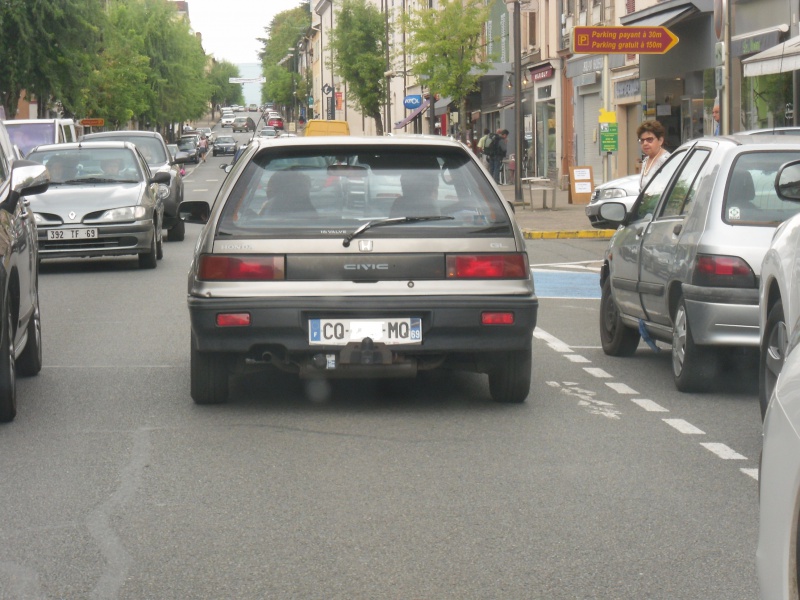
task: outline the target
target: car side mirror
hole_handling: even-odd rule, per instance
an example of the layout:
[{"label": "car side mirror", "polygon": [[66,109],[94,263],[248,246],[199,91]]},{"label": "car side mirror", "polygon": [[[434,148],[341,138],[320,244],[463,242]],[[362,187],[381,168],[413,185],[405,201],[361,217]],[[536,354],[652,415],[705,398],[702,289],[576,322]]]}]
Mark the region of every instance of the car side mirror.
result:
[{"label": "car side mirror", "polygon": [[171,176],[169,172],[163,171],[159,171],[154,174],[151,179],[152,183],[169,185]]},{"label": "car side mirror", "polygon": [[624,224],[627,214],[627,209],[624,203],[616,202],[605,202],[599,206],[599,214],[602,219],[611,223],[618,224]]},{"label": "car side mirror", "polygon": [[225,173],[229,173],[231,170],[233,165],[231,164],[222,164],[218,166],[220,167],[219,168],[225,171]]},{"label": "car side mirror", "polygon": [[209,204],[204,201],[186,201],[179,204],[179,216],[181,220],[190,223],[204,224],[209,221],[211,208]]},{"label": "car side mirror", "polygon": [[34,161],[22,160],[17,160],[12,163],[10,190],[9,194],[5,201],[0,205],[1,208],[9,212],[13,212],[20,198],[25,196],[43,193],[48,188],[50,181],[49,173],[46,167],[40,163]]},{"label": "car side mirror", "polygon": [[786,163],[780,167],[776,175],[775,186],[777,195],[782,199],[787,200],[800,201],[800,160]]}]

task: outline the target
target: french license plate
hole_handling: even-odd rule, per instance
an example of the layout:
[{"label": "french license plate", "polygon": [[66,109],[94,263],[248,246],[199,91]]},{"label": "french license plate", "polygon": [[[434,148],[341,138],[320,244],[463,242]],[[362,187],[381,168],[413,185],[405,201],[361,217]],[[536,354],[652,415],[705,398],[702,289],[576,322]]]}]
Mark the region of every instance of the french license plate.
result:
[{"label": "french license plate", "polygon": [[380,342],[387,345],[408,344],[421,344],[422,339],[421,318],[394,318],[390,319],[309,319],[309,343],[313,345],[339,345],[343,346],[351,342],[360,342],[365,338],[369,337],[375,342]]},{"label": "french license plate", "polygon": [[96,239],[98,236],[98,232],[97,228],[86,228],[82,229],[51,229],[47,231],[47,240],[64,240],[87,239]]}]

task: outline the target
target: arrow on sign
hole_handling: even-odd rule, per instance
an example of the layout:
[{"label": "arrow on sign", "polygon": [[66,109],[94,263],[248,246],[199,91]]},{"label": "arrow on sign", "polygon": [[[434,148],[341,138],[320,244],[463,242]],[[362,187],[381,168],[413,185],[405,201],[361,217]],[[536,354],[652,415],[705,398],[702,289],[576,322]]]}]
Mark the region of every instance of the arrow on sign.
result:
[{"label": "arrow on sign", "polygon": [[678,43],[678,38],[665,27],[657,26],[612,26],[608,27],[590,26],[574,26],[573,49],[574,53],[603,54],[619,53],[632,54],[664,54]]}]

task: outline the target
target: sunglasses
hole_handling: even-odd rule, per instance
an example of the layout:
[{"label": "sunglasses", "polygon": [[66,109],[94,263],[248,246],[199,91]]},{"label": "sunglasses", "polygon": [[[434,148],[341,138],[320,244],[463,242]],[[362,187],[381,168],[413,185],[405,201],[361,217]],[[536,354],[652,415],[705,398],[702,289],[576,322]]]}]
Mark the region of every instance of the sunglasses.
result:
[{"label": "sunglasses", "polygon": [[638,140],[640,144],[643,143],[652,143],[657,140],[656,139],[655,137],[649,137],[645,138],[642,138]]}]

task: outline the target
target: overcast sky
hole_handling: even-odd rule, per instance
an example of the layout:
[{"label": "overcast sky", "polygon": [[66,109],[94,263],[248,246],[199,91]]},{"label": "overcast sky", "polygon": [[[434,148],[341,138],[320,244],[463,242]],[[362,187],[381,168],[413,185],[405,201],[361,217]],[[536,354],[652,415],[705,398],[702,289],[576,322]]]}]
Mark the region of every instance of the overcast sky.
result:
[{"label": "overcast sky", "polygon": [[234,64],[259,62],[258,53],[263,46],[257,39],[266,37],[265,27],[269,26],[275,15],[286,10],[297,7],[301,4],[300,0],[188,0],[190,22],[193,30],[202,34],[203,47],[206,52],[214,55],[217,60],[225,60]]}]

